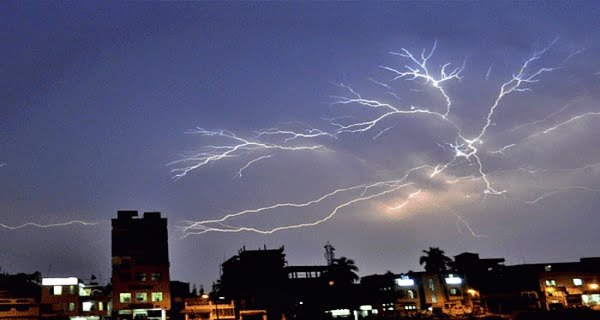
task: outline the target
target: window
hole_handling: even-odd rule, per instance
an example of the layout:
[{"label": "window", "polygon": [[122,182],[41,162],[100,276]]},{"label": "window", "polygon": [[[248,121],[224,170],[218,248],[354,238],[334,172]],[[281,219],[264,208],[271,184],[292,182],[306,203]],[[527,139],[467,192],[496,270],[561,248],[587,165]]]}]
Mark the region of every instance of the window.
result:
[{"label": "window", "polygon": [[131,303],[131,293],[120,293],[119,298],[120,303]]},{"label": "window", "polygon": [[550,272],[552,270],[552,266],[550,265],[546,265],[544,268],[546,272]]},{"label": "window", "polygon": [[136,293],[136,300],[137,302],[141,302],[143,303],[148,301],[147,298],[147,293],[143,292],[141,293],[137,292],[139,293]]},{"label": "window", "polygon": [[449,293],[450,295],[455,296],[461,295],[461,293],[460,289],[456,288],[450,288]]},{"label": "window", "polygon": [[582,286],[583,284],[583,283],[582,279],[576,278],[573,279],[573,284],[576,286]]},{"label": "window", "polygon": [[71,285],[70,287],[69,285],[69,294],[71,294],[71,295],[75,294],[75,286]]},{"label": "window", "polygon": [[69,311],[74,311],[75,309],[75,303],[71,302],[69,304]]},{"label": "window", "polygon": [[163,296],[162,292],[152,292],[151,296],[152,302],[159,302],[163,300]]},{"label": "window", "polygon": [[155,272],[151,274],[151,280],[154,281],[159,281],[161,278],[161,273],[157,272]]},{"label": "window", "polygon": [[103,302],[98,302],[98,309],[99,311],[103,311]]},{"label": "window", "polygon": [[91,296],[92,291],[91,288],[80,287],[79,290],[79,296],[84,297]]},{"label": "window", "polygon": [[556,285],[556,281],[552,279],[547,279],[549,280],[545,280],[545,282],[546,286],[551,287],[557,286]]},{"label": "window", "polygon": [[62,286],[53,286],[52,290],[52,294],[55,295],[62,295]]},{"label": "window", "polygon": [[407,295],[407,298],[412,299],[416,298],[415,297],[415,292],[412,290],[408,290],[406,291]]},{"label": "window", "polygon": [[92,311],[93,309],[93,302],[90,301],[86,301],[82,303],[82,311],[87,312]]},{"label": "window", "polygon": [[145,272],[140,272],[136,273],[136,279],[138,282],[142,282],[147,281],[147,277]]}]

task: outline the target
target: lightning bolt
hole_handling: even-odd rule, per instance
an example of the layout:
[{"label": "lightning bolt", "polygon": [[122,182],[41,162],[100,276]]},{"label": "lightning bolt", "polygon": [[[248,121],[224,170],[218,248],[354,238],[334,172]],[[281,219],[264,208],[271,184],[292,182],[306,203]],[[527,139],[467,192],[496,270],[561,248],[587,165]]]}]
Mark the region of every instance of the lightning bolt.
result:
[{"label": "lightning bolt", "polygon": [[[177,165],[182,164],[184,166],[170,170],[174,174],[173,178],[177,180],[185,176],[191,171],[223,159],[235,157],[252,152],[263,151],[312,151],[326,148],[322,145],[292,146],[274,143],[261,142],[255,139],[247,139],[240,137],[233,133],[225,130],[215,131],[211,131],[200,128],[198,128],[190,133],[206,137],[222,137],[232,142],[230,144],[214,146],[206,146],[201,152],[185,158],[171,162],[167,165]],[[286,138],[287,141],[300,137],[314,137],[324,135],[316,132],[311,132],[306,134],[298,133],[294,134],[290,137]],[[262,135],[285,135],[289,132],[275,132],[268,130],[258,134],[258,138]],[[249,166],[246,163],[242,168]]]},{"label": "lightning bolt", "polygon": [[[182,223],[183,236],[213,232],[235,233],[240,232],[253,232],[261,234],[269,234],[280,231],[315,226],[330,220],[343,209],[360,202],[378,201],[409,186],[417,190],[409,194],[403,202],[392,206],[385,206],[390,210],[397,210],[418,199],[418,195],[427,187],[410,174],[418,170],[429,169],[425,176],[430,182],[441,181],[447,184],[474,182],[482,185],[480,194],[484,198],[493,194],[505,199],[512,199],[507,194],[510,190],[497,187],[486,170],[484,154],[505,154],[509,149],[517,147],[522,140],[509,143],[498,149],[491,151],[483,139],[488,137],[495,118],[508,96],[532,92],[532,85],[539,82],[548,73],[555,71],[562,66],[538,66],[545,55],[556,43],[556,38],[545,47],[532,53],[498,89],[486,111],[484,119],[475,127],[479,129],[472,135],[463,134],[464,128],[453,119],[454,104],[446,84],[462,80],[466,63],[443,63],[436,67],[431,63],[433,55],[437,48],[437,40],[433,44],[432,48],[415,55],[405,48],[389,54],[402,58],[407,63],[400,68],[379,66],[383,70],[392,74],[390,82],[367,79],[397,98],[397,104],[364,96],[348,84],[335,84],[346,94],[332,96],[331,108],[335,110],[357,108],[364,114],[369,114],[365,119],[347,115],[325,118],[332,130],[308,129],[299,130],[272,128],[258,132],[254,139],[244,139],[228,131],[210,131],[199,129],[195,132],[205,137],[224,138],[232,143],[205,147],[201,153],[172,162],[183,166],[172,170],[177,180],[191,171],[229,158],[246,156],[251,152],[280,151],[312,151],[326,149],[322,144],[305,144],[309,141],[322,138],[340,140],[349,135],[369,133],[374,141],[395,127],[384,124],[391,118],[418,115],[438,121],[455,131],[454,143],[441,142],[436,144],[450,157],[447,162],[421,165],[408,170],[396,179],[378,181],[333,190],[305,202],[282,202],[254,209],[248,209],[229,214],[219,218],[200,221],[186,221]],[[233,226],[224,222],[244,216],[267,213],[276,214],[287,208],[307,208],[324,202],[329,199],[337,201],[337,205],[324,217],[312,221],[269,228],[245,226]],[[402,104],[400,97],[391,91],[391,84],[400,80],[412,82],[437,92],[443,101],[443,106],[435,108],[423,107],[413,104]],[[589,112],[572,117],[536,134],[546,134],[580,119],[600,115],[600,112]],[[594,190],[586,187],[572,186],[544,194],[532,201],[521,201],[525,204],[536,203],[551,195],[568,190]],[[544,118],[511,129],[515,131],[523,127],[537,125],[553,118],[570,106],[566,105]],[[475,232],[461,216],[455,215],[458,221],[456,226],[463,226],[475,237],[486,237]],[[238,172],[238,176],[254,162],[267,158],[271,154],[248,161]],[[259,140],[266,137],[276,138],[278,142],[267,142]],[[490,77],[493,65],[490,65],[485,76],[486,80]],[[533,174],[539,171],[520,168],[515,170],[526,171]],[[459,174],[452,174],[455,166],[460,166]],[[467,194],[466,199],[475,198],[475,194]],[[563,63],[571,58],[575,53],[564,59]],[[338,196],[345,196],[345,200],[339,200]]]},{"label": "lightning bolt", "polygon": [[73,225],[93,226],[101,223],[104,221],[93,222],[89,222],[78,220],[74,220],[68,222],[49,224],[41,224],[33,222],[28,222],[20,225],[12,226],[0,223],[0,227],[6,229],[13,230],[17,230],[31,227],[40,228],[48,228],[63,227]]}]

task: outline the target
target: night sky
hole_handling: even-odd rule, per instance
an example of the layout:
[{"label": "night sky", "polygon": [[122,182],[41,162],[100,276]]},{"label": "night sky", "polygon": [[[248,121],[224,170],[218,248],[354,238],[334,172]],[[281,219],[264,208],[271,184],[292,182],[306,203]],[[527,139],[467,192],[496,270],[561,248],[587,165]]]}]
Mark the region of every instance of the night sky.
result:
[{"label": "night sky", "polygon": [[[1,1],[0,6],[0,218],[0,267],[7,272],[41,271],[46,276],[97,276],[106,283],[110,277],[110,220],[120,210],[160,211],[169,219],[171,278],[206,285],[217,279],[220,262],[236,253],[239,248],[285,247],[290,265],[324,264],[323,245],[330,240],[339,255],[355,259],[362,275],[417,270],[420,251],[434,245],[452,256],[465,251],[480,252],[483,257],[506,257],[508,263],[575,260],[583,256],[598,256],[600,188],[600,5],[594,1],[502,2],[298,3],[132,2],[114,3]],[[396,76],[416,64],[400,54],[404,48],[418,59],[436,45],[427,65],[435,78],[443,65],[451,62],[445,71],[459,70],[459,76],[439,84],[451,100],[451,111],[442,119],[448,103],[433,82]],[[232,138],[201,135],[199,127],[271,146],[297,147],[318,146],[315,150],[243,149],[194,169],[174,180],[180,169],[198,163],[200,157],[224,152],[209,146],[232,146]],[[535,76],[499,101],[475,153],[466,158],[458,153],[473,151],[458,137],[456,126],[467,139],[479,135],[501,89],[536,54],[522,76]],[[389,115],[363,132],[344,132],[342,127],[375,119],[391,109],[343,102],[358,96],[404,110],[427,110],[436,114],[410,113]],[[246,210],[284,203],[306,203],[342,188],[351,188],[308,206],[285,206],[195,227],[188,236],[182,227]],[[306,133],[315,128],[330,135],[289,139],[291,135],[257,134],[274,129]],[[268,232],[276,228],[319,221],[333,212],[331,219],[313,226]],[[30,222],[49,226],[76,220],[97,224],[41,227],[31,225],[9,229]],[[415,167],[403,182],[368,188],[355,187],[399,179]],[[196,161],[177,161],[196,156]]]}]

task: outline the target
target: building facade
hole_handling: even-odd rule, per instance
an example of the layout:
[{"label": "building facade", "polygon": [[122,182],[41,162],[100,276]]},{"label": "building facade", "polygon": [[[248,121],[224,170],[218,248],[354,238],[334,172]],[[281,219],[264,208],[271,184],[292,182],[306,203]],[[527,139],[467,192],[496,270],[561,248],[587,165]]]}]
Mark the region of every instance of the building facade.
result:
[{"label": "building facade", "polygon": [[96,283],[86,283],[75,277],[70,277],[66,278],[43,278],[41,290],[41,318],[46,319],[96,320],[106,319],[110,314],[111,305],[109,293],[107,292],[105,287],[101,286]]},{"label": "building facade", "polygon": [[117,219],[112,219],[112,253],[113,317],[120,319],[127,319],[142,318],[156,320],[165,320],[171,308],[168,245],[167,218],[161,218],[160,212],[145,212],[142,218],[138,218],[138,211],[119,211]]}]

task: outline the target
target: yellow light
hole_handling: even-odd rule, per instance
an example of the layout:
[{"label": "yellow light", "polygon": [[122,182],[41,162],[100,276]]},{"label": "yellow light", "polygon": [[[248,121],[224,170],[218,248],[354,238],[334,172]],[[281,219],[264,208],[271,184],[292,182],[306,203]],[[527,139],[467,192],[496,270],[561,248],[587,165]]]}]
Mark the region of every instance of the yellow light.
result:
[{"label": "yellow light", "polygon": [[473,296],[474,295],[478,292],[477,291],[473,289],[468,289],[467,292],[471,295]]},{"label": "yellow light", "polygon": [[329,286],[332,286],[336,283],[332,280],[328,282]]},{"label": "yellow light", "polygon": [[589,285],[589,288],[593,290],[597,290],[599,287],[599,285],[595,283],[593,283]]},{"label": "yellow light", "polygon": [[206,294],[202,294],[204,295],[200,296],[204,299],[208,299],[210,297]]}]

